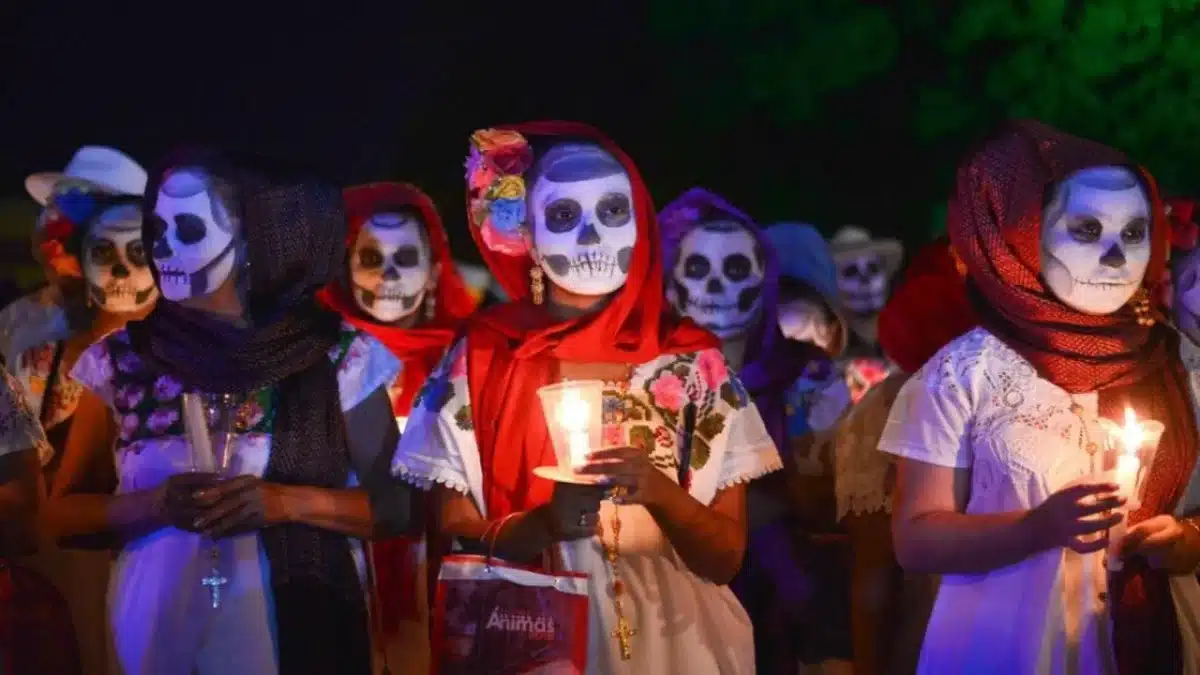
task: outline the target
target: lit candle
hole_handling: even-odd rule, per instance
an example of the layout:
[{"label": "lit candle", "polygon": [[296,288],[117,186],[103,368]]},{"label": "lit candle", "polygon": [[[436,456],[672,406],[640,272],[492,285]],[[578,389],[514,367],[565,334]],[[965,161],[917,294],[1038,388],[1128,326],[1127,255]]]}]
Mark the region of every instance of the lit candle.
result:
[{"label": "lit candle", "polygon": [[580,397],[578,392],[569,388],[563,392],[563,396],[558,407],[558,422],[566,433],[571,466],[576,469],[586,464],[590,446],[588,429],[589,425],[590,411],[587,402]]},{"label": "lit candle", "polygon": [[1139,423],[1133,410],[1127,407],[1125,411],[1125,425],[1122,431],[1123,452],[1119,454],[1117,460],[1115,480],[1118,486],[1118,494],[1129,500],[1136,499],[1137,476],[1140,470],[1140,464],[1139,453],[1146,436],[1143,425]]}]

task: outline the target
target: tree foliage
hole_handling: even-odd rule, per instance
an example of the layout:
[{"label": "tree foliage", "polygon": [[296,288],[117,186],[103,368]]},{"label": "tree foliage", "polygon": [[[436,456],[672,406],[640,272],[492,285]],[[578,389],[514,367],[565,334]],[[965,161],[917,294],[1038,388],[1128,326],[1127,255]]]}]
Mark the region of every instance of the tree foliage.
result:
[{"label": "tree foliage", "polygon": [[[765,113],[783,130],[851,128],[866,136],[896,135],[890,151],[906,153],[908,166],[922,177],[891,199],[909,202],[904,209],[910,231],[924,229],[949,186],[953,166],[968,143],[1007,117],[1034,117],[1071,132],[1115,145],[1148,166],[1170,190],[1200,193],[1200,174],[1191,161],[1200,149],[1200,25],[1200,0],[963,0],[940,3],[912,0],[876,4],[841,0],[790,1],[786,0],[651,0],[653,27],[672,55],[671,84],[691,97],[692,124],[709,129],[727,128]],[[838,149],[827,149],[813,161],[829,161]],[[889,101],[886,112],[872,106],[870,101]]]}]

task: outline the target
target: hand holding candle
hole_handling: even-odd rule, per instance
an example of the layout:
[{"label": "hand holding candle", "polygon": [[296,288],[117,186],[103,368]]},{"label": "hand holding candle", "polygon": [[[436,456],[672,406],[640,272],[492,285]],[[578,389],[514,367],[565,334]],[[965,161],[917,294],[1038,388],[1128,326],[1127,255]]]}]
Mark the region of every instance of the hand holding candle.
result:
[{"label": "hand holding candle", "polygon": [[[1126,513],[1139,507],[1143,480],[1145,470],[1152,462],[1165,427],[1162,423],[1152,420],[1139,421],[1132,408],[1127,407],[1125,411],[1125,424],[1116,433],[1114,450],[1118,453],[1112,475],[1112,480],[1118,487],[1117,495],[1126,500],[1126,506],[1121,510]],[[1123,519],[1109,530],[1108,568],[1111,572],[1122,569],[1122,562],[1119,555],[1127,528],[1127,520]]]}]

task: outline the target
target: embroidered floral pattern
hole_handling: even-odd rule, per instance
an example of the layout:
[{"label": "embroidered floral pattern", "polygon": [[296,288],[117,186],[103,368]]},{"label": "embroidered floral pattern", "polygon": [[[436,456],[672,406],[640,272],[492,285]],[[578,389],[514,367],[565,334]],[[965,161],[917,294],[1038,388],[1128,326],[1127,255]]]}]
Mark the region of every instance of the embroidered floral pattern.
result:
[{"label": "embroidered floral pattern", "polygon": [[[15,372],[17,379],[23,383],[29,406],[34,412],[35,418],[43,418],[45,428],[51,429],[68,420],[74,413],[83,389],[60,365],[60,372],[52,379],[51,371],[58,346],[58,342],[50,342],[29,349],[22,353],[17,361]],[[51,391],[47,391],[47,386],[51,386]]]},{"label": "embroidered floral pattern", "polygon": [[[118,450],[136,442],[161,436],[182,436],[184,432],[182,421],[182,395],[185,389],[182,383],[171,375],[152,372],[131,349],[126,332],[120,331],[106,339],[103,343],[115,368],[113,385],[114,397],[113,403],[118,421]],[[262,390],[248,398],[238,410],[233,429],[238,433],[270,433],[274,421],[275,403],[273,390]]]},{"label": "embroidered floral pattern", "polygon": [[44,462],[49,460],[53,452],[46,440],[33,411],[24,397],[19,394],[20,383],[8,373],[1,370],[4,379],[0,383],[0,455],[32,448],[37,450],[39,458]]}]

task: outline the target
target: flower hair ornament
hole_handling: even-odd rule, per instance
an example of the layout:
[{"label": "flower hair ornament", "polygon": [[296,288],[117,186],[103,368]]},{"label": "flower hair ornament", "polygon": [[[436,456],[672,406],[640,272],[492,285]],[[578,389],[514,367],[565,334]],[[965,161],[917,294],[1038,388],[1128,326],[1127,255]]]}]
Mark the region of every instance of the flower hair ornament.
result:
[{"label": "flower hair ornament", "polygon": [[1173,248],[1190,251],[1196,247],[1200,236],[1200,228],[1194,221],[1196,206],[1194,201],[1186,199],[1170,199],[1165,201],[1164,210],[1171,228],[1171,244]]},{"label": "flower hair ornament", "polygon": [[83,277],[78,256],[73,253],[75,240],[82,235],[83,226],[93,214],[97,206],[94,196],[81,189],[73,189],[53,196],[44,214],[37,248],[44,264],[61,276]]},{"label": "flower hair ornament", "polygon": [[520,256],[529,253],[529,244],[522,230],[526,219],[526,184],[523,175],[533,164],[533,152],[526,138],[517,131],[498,129],[475,130],[470,139],[470,151],[466,163],[466,177],[469,193],[469,223],[479,230],[483,242],[490,250],[510,256]]}]

